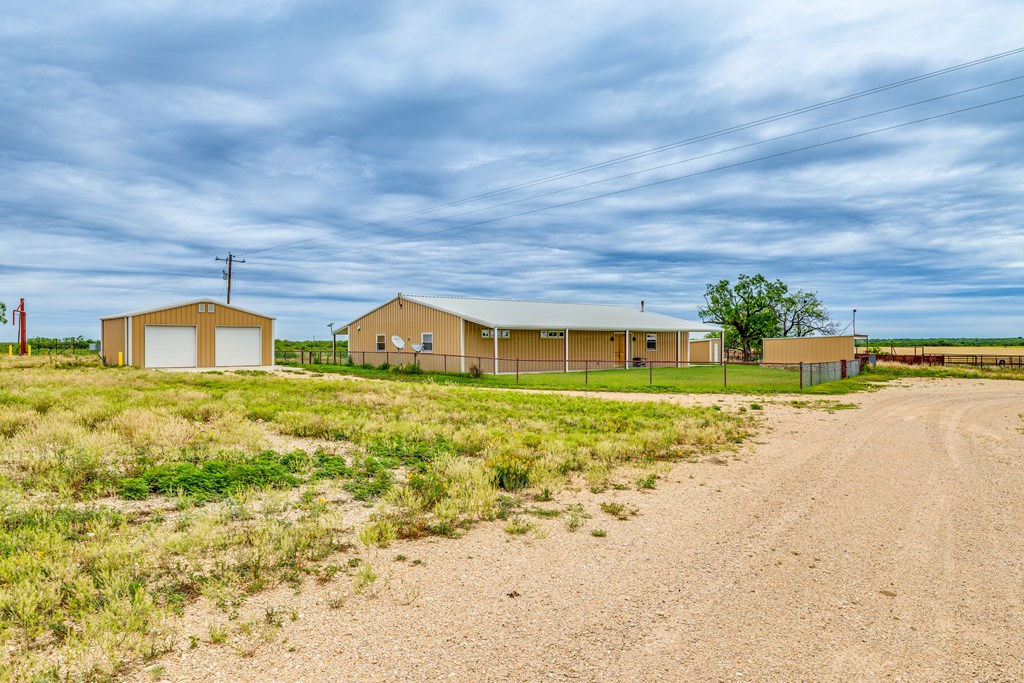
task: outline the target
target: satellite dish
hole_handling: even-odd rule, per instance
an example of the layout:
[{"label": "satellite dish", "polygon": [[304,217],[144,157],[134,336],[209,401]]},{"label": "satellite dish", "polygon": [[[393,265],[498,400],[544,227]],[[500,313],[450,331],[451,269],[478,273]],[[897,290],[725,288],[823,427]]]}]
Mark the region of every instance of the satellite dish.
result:
[{"label": "satellite dish", "polygon": [[405,344],[405,340],[401,337],[397,335],[392,335],[391,340],[395,347],[400,350],[404,348]]},{"label": "satellite dish", "polygon": [[423,349],[423,345],[421,344],[413,344],[412,346],[413,350],[417,353],[421,352]]}]

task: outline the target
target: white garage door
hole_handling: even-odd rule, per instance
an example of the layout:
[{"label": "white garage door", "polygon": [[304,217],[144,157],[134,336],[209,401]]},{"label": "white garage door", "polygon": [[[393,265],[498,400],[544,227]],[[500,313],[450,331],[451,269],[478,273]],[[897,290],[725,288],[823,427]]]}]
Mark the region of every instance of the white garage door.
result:
[{"label": "white garage door", "polygon": [[215,365],[236,367],[243,366],[262,366],[261,339],[261,327],[217,327],[215,333]]},{"label": "white garage door", "polygon": [[150,368],[173,368],[196,367],[196,328],[192,326],[176,326],[146,325],[144,334],[145,346],[145,361],[144,366]]}]

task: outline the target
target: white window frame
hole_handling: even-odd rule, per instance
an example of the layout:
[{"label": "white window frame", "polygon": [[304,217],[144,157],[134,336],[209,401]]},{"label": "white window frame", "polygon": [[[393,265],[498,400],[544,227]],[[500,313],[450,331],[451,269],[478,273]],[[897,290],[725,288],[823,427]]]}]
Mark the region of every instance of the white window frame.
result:
[{"label": "white window frame", "polygon": [[[657,342],[657,333],[647,333],[646,336],[646,351],[658,351]],[[653,341],[653,347],[651,346]]]},{"label": "white window frame", "polygon": [[540,333],[541,338],[554,339],[565,338],[565,330],[542,330]]},{"label": "white window frame", "polygon": [[484,338],[488,338],[488,339],[493,337],[493,330],[489,328],[483,328],[481,331],[481,337]]},{"label": "white window frame", "polygon": [[207,312],[206,311],[206,304],[204,303],[199,303],[198,306],[198,312],[203,313]]},{"label": "white window frame", "polygon": [[376,335],[375,341],[376,345],[375,348],[377,352],[387,352],[387,341],[386,334],[382,333]]},{"label": "white window frame", "polygon": [[210,313],[214,313],[215,311],[215,304],[211,303],[207,305],[207,312]]},{"label": "white window frame", "polygon": [[[434,341],[434,336],[432,332],[422,332],[421,335],[421,345],[423,353],[433,353]],[[429,343],[428,340],[428,336],[429,338]]]}]

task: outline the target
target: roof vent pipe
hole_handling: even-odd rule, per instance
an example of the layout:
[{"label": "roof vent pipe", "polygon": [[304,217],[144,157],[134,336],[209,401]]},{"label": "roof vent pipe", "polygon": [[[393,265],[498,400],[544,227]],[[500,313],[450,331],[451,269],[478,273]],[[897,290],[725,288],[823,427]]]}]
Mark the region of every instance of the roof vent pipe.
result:
[{"label": "roof vent pipe", "polygon": [[645,304],[645,303],[642,299],[640,308],[641,312],[644,312]]}]

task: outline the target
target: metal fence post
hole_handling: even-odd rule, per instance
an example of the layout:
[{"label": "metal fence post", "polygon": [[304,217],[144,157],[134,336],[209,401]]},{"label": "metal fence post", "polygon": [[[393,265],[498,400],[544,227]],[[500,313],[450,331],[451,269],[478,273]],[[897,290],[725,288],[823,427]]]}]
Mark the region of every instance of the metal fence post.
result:
[{"label": "metal fence post", "polygon": [[648,361],[649,373],[649,385],[653,385],[653,362]]},{"label": "metal fence post", "polygon": [[800,381],[800,387],[801,391],[802,391],[804,387],[803,376],[803,362],[801,361],[799,365]]},{"label": "metal fence post", "polygon": [[589,385],[589,361],[585,361],[585,385]]}]

